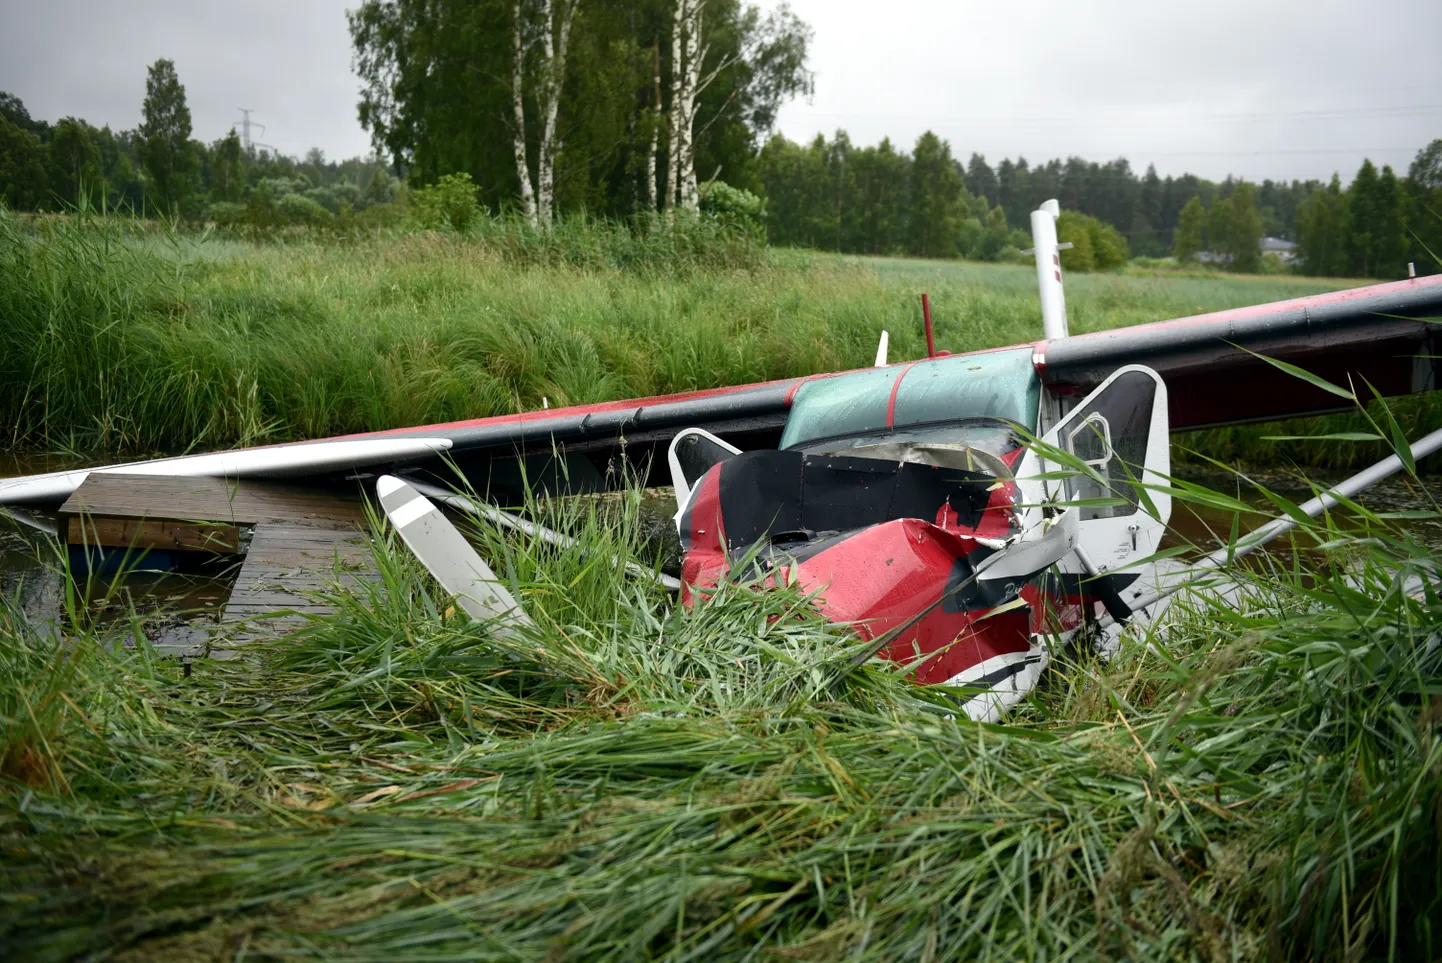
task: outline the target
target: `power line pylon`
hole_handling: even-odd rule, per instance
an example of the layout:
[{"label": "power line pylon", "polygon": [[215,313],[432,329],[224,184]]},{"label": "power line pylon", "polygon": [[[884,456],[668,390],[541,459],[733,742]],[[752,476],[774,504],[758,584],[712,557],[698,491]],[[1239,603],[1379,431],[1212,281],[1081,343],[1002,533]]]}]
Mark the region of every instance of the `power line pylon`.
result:
[{"label": "power line pylon", "polygon": [[248,154],[256,144],[252,139],[251,132],[252,126],[259,127],[262,137],[266,129],[265,125],[257,123],[253,125],[250,116],[254,109],[246,108],[236,108],[243,114],[242,129],[242,144],[244,149]]}]

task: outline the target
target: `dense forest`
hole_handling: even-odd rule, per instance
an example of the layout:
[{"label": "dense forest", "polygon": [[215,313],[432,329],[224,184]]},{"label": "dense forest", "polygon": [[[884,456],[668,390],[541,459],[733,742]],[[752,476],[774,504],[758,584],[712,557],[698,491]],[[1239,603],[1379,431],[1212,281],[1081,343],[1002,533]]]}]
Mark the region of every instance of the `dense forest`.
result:
[{"label": "dense forest", "polygon": [[1405,276],[1409,260],[1422,272],[1438,269],[1431,252],[1442,254],[1442,139],[1420,151],[1404,179],[1366,160],[1345,190],[1336,174],[1328,184],[1312,181],[1251,183],[1230,177],[1218,184],[1189,174],[1162,178],[1152,166],[1139,176],[1124,158],[1101,164],[1076,157],[1031,166],[1025,158],[1003,159],[994,167],[975,153],[963,164],[945,141],[924,133],[908,155],[885,140],[873,147],[856,148],[843,131],[830,140],[820,136],[805,146],[775,136],[759,151],[755,175],[767,203],[771,242],[857,253],[956,256],[985,260],[1008,259],[1029,245],[1029,213],[1048,198],[1058,198],[1064,213],[1059,235],[1077,246],[1065,255],[1073,269],[1106,268],[1135,257],[1174,256],[1182,262],[1204,258],[1244,272],[1278,268],[1281,262],[1264,263],[1260,243],[1264,236],[1296,242],[1296,265],[1306,273],[1388,278]]},{"label": "dense forest", "polygon": [[252,146],[246,149],[235,131],[209,145],[193,139],[186,95],[170,61],[160,60],[150,67],[140,127],[116,132],[70,116],[53,123],[32,118],[18,97],[0,91],[0,200],[15,210],[115,209],[147,216],[234,221],[245,215],[260,223],[315,223],[393,201],[401,184],[376,157],[329,162],[314,148],[302,160]]},{"label": "dense forest", "polygon": [[[1153,166],[1139,175],[1123,157],[1102,164],[1076,157],[1039,163],[962,154],[930,131],[911,145],[854,146],[844,131],[800,145],[772,132],[779,107],[813,86],[806,62],[811,30],[783,5],[767,14],[738,0],[644,0],[600,6],[569,0],[367,0],[347,16],[363,94],[357,110],[376,147],[373,157],[328,162],[317,149],[298,159],[243,143],[235,131],[209,145],[194,140],[184,87],[168,59],[150,66],[139,127],[117,132],[69,116],[52,123],[32,118],[18,98],[0,92],[0,196],[11,210],[106,206],[153,216],[257,227],[296,224],[376,227],[400,223],[408,189],[467,174],[480,204],[494,213],[515,213],[543,228],[569,214],[631,219],[682,212],[738,212],[765,229],[771,243],[845,252],[998,260],[1024,259],[1030,210],[1054,196],[1066,212],[1059,228],[1069,269],[1108,269],[1138,257],[1199,261],[1239,271],[1282,270],[1387,278],[1438,268],[1432,252],[1442,253],[1442,139],[1421,150],[1404,176],[1366,161],[1349,182],[1206,180],[1190,174],[1161,177]],[[1296,243],[1288,264],[1262,251],[1264,236]]]}]

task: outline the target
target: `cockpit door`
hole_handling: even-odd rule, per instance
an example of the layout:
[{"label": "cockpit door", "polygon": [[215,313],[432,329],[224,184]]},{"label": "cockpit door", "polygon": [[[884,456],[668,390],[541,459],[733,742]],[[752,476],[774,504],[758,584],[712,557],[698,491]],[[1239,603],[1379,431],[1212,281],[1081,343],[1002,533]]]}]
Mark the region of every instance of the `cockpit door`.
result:
[{"label": "cockpit door", "polygon": [[1045,473],[1065,476],[1047,481],[1048,499],[1056,503],[1079,503],[1078,570],[1091,575],[1122,570],[1157,551],[1171,512],[1171,496],[1157,489],[1167,484],[1170,473],[1169,425],[1166,385],[1158,374],[1146,366],[1128,365],[1117,370],[1042,437],[1044,444],[1068,454],[1073,461],[1068,465],[1042,457]]}]

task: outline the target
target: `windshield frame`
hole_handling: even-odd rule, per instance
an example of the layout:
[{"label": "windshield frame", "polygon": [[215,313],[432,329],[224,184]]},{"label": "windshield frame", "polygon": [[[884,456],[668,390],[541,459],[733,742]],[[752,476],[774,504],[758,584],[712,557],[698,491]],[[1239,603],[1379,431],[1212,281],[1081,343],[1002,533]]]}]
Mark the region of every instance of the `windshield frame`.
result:
[{"label": "windshield frame", "polygon": [[[1023,446],[1026,429],[1015,421],[995,416],[972,416],[964,418],[939,420],[881,427],[857,432],[849,432],[806,440],[782,450],[797,451],[807,454],[816,454],[818,449],[839,441],[851,441],[865,439],[880,443],[880,439],[902,432],[912,432],[930,429],[978,427],[1006,429],[1016,442],[1007,452]],[[916,439],[917,443],[965,444],[965,442]],[[827,449],[828,453],[841,454],[843,450]],[[896,444],[905,444],[905,441],[897,441]],[[985,448],[977,448],[982,451],[990,451]]]}]

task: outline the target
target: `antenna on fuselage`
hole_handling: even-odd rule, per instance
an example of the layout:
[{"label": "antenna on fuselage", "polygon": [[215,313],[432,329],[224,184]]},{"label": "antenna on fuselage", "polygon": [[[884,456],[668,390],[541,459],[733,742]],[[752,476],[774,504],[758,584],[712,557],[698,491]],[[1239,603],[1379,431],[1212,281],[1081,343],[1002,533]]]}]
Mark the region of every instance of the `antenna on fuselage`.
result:
[{"label": "antenna on fuselage", "polygon": [[1057,200],[1052,199],[1045,202],[1031,214],[1031,225],[1034,242],[1034,252],[1040,296],[1044,334],[1047,341],[1066,338],[1068,333],[1056,223],[1060,210]]}]

